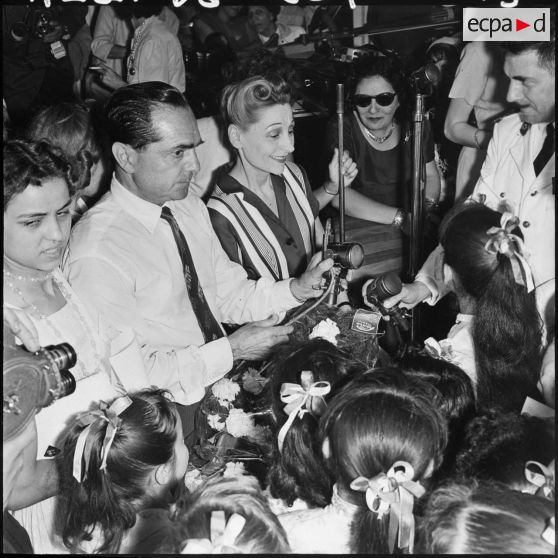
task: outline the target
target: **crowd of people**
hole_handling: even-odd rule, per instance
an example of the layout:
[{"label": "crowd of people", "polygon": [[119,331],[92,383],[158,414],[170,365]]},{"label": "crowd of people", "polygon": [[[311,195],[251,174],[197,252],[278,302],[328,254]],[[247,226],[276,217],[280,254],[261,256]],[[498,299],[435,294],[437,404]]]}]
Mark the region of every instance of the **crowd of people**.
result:
[{"label": "crowd of people", "polygon": [[[428,338],[393,354],[379,346],[386,320],[372,302],[360,303],[338,261],[322,251],[325,209],[335,215],[342,181],[348,221],[381,226],[386,234],[408,239],[412,218],[413,130],[408,76],[403,61],[391,52],[365,57],[356,64],[348,86],[343,131],[333,115],[316,157],[323,162],[325,182],[313,185],[295,152],[293,104],[299,99],[292,67],[281,55],[255,50],[287,44],[330,16],[325,9],[284,10],[266,6],[173,9],[140,5],[99,7],[87,21],[87,8],[52,8],[42,21],[34,8],[3,6],[5,76],[3,92],[4,243],[4,344],[25,357],[4,363],[4,376],[18,365],[20,374],[47,349],[69,344],[77,356],[70,370],[74,387],[65,393],[42,382],[36,390],[4,392],[4,416],[22,425],[3,429],[3,550],[8,553],[202,554],[219,553],[455,553],[555,553],[554,208],[555,42],[469,43],[460,54],[454,37],[432,43],[425,55],[443,70],[432,97],[440,102],[422,130],[423,219],[429,220],[432,247],[415,279],[383,302],[382,311],[435,303],[452,292],[457,304],[455,323],[442,339]],[[253,475],[243,466],[214,470],[195,487],[185,480],[198,463],[212,462],[200,437],[200,418],[212,405],[216,387],[231,414],[245,363],[257,388],[258,414],[267,417],[267,441],[258,446],[229,431],[229,443],[259,447],[257,460],[267,465],[262,475]],[[197,119],[189,100],[184,41],[209,46],[227,45],[239,55],[220,97],[221,115]],[[38,373],[61,378],[59,365],[51,361]],[[336,284],[341,291],[335,307],[328,296]],[[452,180],[454,193],[444,199],[444,189]],[[213,432],[224,430],[212,413]],[[344,150],[340,154],[336,139],[342,134]]]}]

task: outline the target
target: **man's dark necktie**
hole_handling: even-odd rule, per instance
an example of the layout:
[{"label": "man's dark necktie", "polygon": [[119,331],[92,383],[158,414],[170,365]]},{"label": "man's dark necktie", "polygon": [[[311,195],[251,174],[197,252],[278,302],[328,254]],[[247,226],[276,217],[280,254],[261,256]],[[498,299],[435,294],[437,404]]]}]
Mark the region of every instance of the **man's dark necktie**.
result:
[{"label": "man's dark necktie", "polygon": [[183,270],[188,294],[190,301],[206,343],[220,338],[224,336],[223,332],[211,311],[207,302],[194,265],[189,247],[183,234],[171,211],[168,207],[162,207],[161,218],[169,223],[176,243],[183,266]]},{"label": "man's dark necktie", "polygon": [[554,152],[555,147],[554,128],[552,122],[546,126],[546,136],[541,149],[534,161],[534,169],[537,177],[548,162]]}]

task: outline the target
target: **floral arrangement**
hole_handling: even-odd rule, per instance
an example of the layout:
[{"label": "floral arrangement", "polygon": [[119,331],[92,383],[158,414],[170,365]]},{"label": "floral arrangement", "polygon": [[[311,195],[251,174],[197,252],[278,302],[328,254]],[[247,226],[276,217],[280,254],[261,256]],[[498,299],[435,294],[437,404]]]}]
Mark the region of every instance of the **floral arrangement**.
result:
[{"label": "floral arrangement", "polygon": [[[292,341],[298,341],[302,342],[317,337],[322,337],[335,345],[348,356],[363,363],[366,367],[371,368],[375,366],[379,355],[379,348],[376,336],[353,330],[352,325],[356,309],[349,310],[345,307],[339,308],[325,304],[321,304],[293,322],[294,331],[290,336]],[[291,311],[288,320],[295,314]]]},{"label": "floral arrangement", "polygon": [[[200,440],[192,459],[194,467],[199,470],[203,480],[218,475],[231,475],[233,470],[239,473],[244,462],[249,473],[265,475],[265,463],[271,452],[270,407],[266,390],[269,379],[256,366],[241,366],[214,384],[207,392],[200,405],[196,421],[196,430]],[[191,473],[188,482],[194,486],[197,478],[197,473]]]},{"label": "floral arrangement", "polygon": [[309,336],[309,339],[322,338],[337,346],[337,337],[340,333],[339,328],[336,323],[329,318],[327,318],[317,324],[312,330]]}]

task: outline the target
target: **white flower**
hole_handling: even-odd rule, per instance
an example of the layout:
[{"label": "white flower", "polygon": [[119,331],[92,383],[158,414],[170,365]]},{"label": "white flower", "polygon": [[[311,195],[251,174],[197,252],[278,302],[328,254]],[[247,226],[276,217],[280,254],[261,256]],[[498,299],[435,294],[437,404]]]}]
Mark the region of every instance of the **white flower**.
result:
[{"label": "white flower", "polygon": [[184,482],[186,487],[189,491],[195,491],[203,482],[203,480],[200,469],[193,468],[188,470],[184,478]]},{"label": "white flower", "polygon": [[334,345],[337,346],[336,336],[340,334],[340,331],[336,323],[327,317],[325,320],[323,320],[315,326],[309,336],[309,339],[322,338],[330,342]]},{"label": "white flower", "polygon": [[223,473],[223,477],[237,477],[242,476],[246,474],[246,470],[242,462],[228,462],[225,469]]},{"label": "white flower", "polygon": [[227,402],[234,401],[241,388],[238,384],[229,379],[224,378],[216,382],[212,387],[212,392],[215,397],[222,403]]},{"label": "white flower", "polygon": [[224,430],[226,425],[225,426],[225,422],[221,420],[221,416],[219,415],[214,414],[211,414],[207,415],[207,420],[210,427],[215,430],[220,431]]},{"label": "white flower", "polygon": [[255,425],[253,418],[241,409],[231,409],[228,417],[226,420],[226,425],[228,433],[235,437],[250,436],[254,433]]}]

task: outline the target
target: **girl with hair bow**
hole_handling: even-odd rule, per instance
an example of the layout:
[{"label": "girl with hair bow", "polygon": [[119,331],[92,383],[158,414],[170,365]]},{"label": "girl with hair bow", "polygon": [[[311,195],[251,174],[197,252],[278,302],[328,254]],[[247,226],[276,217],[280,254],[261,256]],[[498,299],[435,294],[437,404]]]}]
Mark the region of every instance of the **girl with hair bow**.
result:
[{"label": "girl with hair bow", "polygon": [[275,513],[325,506],[331,499],[332,482],[326,471],[318,439],[319,420],[325,411],[328,403],[342,385],[363,366],[345,356],[342,351],[323,338],[287,343],[273,359],[274,367],[272,374],[271,398],[274,421],[274,433],[278,442],[274,447],[267,480],[270,506]]},{"label": "girl with hair bow", "polygon": [[271,511],[256,479],[248,476],[209,480],[182,501],[174,523],[176,548],[161,548],[160,551],[187,554],[237,554],[241,553],[260,554],[290,553],[286,535],[276,516]]},{"label": "girl with hair bow", "polygon": [[174,404],[164,390],[150,389],[118,398],[109,405],[101,401],[98,409],[78,415],[66,438],[62,468],[62,508],[59,515],[61,522],[60,528],[64,544],[73,552],[118,553],[154,553],[171,532],[169,510],[171,502],[179,496],[173,491],[182,487],[189,457],[182,431],[182,424]]},{"label": "girl with hair bow", "polygon": [[420,483],[430,477],[441,462],[447,439],[446,422],[435,403],[434,389],[424,382],[407,377],[397,369],[384,368],[365,374],[353,380],[332,399],[320,422],[320,439],[327,467],[335,482],[331,502],[324,508],[289,513],[279,517],[294,553],[361,553],[382,554],[398,552],[412,552],[414,541],[414,501],[426,492]]},{"label": "girl with hair bow", "polygon": [[533,274],[526,260],[526,255],[518,220],[507,213],[501,214],[481,204],[469,203],[451,209],[440,228],[440,241],[444,251],[444,276],[451,281],[459,303],[459,313],[447,339],[437,342],[431,338],[426,340],[425,347],[432,355],[449,360],[463,369],[471,378],[476,389],[477,402],[479,410],[497,408],[506,411],[519,413],[527,396],[540,400],[537,384],[540,369],[543,326],[536,305]]}]

